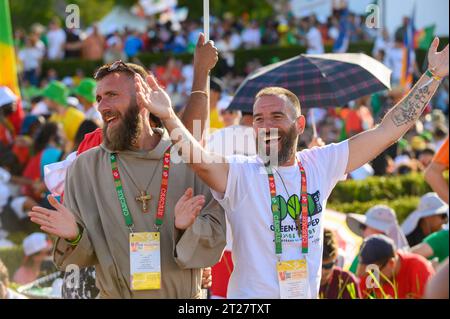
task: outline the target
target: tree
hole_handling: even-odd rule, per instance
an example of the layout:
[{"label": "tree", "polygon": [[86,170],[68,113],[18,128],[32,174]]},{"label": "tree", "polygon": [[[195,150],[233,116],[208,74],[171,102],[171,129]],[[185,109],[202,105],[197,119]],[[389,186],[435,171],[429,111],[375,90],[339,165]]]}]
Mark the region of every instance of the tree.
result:
[{"label": "tree", "polygon": [[[269,17],[273,15],[273,10],[270,4],[262,0],[222,0],[210,0],[210,14],[215,16],[222,17],[227,12],[232,12],[236,16],[240,16],[245,13],[249,14],[251,19],[261,20]],[[203,1],[197,0],[198,1],[186,0],[178,0],[178,5],[187,7],[189,10],[189,14],[190,18],[197,19],[201,18],[203,15]]]},{"label": "tree", "polygon": [[10,6],[12,23],[14,29],[21,28],[27,29],[34,23],[38,22],[45,25],[56,15],[53,10],[56,0],[14,0],[9,2]]}]

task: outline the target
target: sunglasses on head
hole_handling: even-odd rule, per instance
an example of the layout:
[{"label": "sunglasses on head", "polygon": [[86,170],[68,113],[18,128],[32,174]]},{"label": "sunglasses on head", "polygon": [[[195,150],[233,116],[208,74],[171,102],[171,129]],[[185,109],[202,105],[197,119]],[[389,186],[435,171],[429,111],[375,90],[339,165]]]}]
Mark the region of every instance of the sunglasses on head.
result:
[{"label": "sunglasses on head", "polygon": [[[133,74],[137,74],[138,73],[121,60],[118,60],[108,65],[107,70],[109,72],[113,72],[119,69],[124,69],[129,71],[133,73]],[[98,72],[94,75],[94,78],[97,78]]]}]

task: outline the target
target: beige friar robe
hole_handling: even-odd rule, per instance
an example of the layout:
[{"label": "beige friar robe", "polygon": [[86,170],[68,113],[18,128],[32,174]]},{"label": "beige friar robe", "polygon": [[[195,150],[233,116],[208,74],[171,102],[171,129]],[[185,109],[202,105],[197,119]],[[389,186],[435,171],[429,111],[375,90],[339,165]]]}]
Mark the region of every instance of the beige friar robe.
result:
[{"label": "beige friar robe", "polygon": [[[54,251],[54,262],[63,271],[69,265],[74,264],[80,267],[96,265],[96,284],[100,291],[100,298],[199,298],[201,293],[201,268],[212,266],[220,260],[226,243],[226,229],[225,216],[221,207],[213,198],[208,188],[179,157],[172,147],[170,170],[164,222],[161,228],[161,265],[162,277],[160,290],[130,291],[129,230],[126,226],[116,191],[111,169],[110,158],[111,151],[102,144],[81,154],[75,161],[67,173],[65,186],[64,205],[74,213],[77,221],[84,229],[81,240],[77,246],[70,246],[64,239],[58,238]],[[162,161],[165,151],[171,143],[166,131],[161,132],[162,138],[156,148],[148,152],[126,151],[118,152],[118,166],[127,203],[135,225],[134,232],[144,232],[155,231],[155,218],[161,183]],[[206,198],[205,206],[193,225],[183,232],[176,229],[174,225],[174,209],[177,202],[188,187],[192,187],[195,195],[203,194]],[[147,214],[142,213],[142,203],[135,201],[138,191],[128,175],[124,170],[123,165],[138,187],[145,188],[155,170],[155,174],[148,191],[153,197],[149,204],[150,209]]]}]

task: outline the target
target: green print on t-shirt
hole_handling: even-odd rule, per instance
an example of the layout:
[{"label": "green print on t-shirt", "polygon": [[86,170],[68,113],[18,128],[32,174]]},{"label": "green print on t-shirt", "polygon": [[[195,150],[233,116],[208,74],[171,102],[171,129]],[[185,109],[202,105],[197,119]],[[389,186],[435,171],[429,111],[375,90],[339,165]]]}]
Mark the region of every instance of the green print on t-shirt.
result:
[{"label": "green print on t-shirt", "polygon": [[[289,215],[294,221],[301,213],[301,204],[300,199],[298,195],[294,194],[286,201],[283,196],[280,195],[276,196],[278,206],[280,207],[281,220],[283,220]],[[309,217],[319,214],[322,210],[322,206],[320,204],[320,192],[316,191],[315,193],[311,194],[308,193],[308,213]]]}]

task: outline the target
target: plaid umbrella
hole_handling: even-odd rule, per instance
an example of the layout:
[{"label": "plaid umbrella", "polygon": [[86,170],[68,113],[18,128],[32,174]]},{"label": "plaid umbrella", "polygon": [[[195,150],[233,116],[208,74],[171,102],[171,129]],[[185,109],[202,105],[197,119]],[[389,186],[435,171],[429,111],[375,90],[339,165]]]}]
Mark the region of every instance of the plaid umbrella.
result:
[{"label": "plaid umbrella", "polygon": [[343,54],[302,55],[260,68],[248,76],[238,89],[229,107],[230,110],[240,110],[246,112],[251,112],[256,94],[263,88],[271,86],[279,86],[290,90],[296,94],[299,98],[302,108],[323,107],[322,108],[343,106],[347,103],[360,97],[390,88],[390,79],[391,71],[380,62],[362,53],[347,53]]}]

